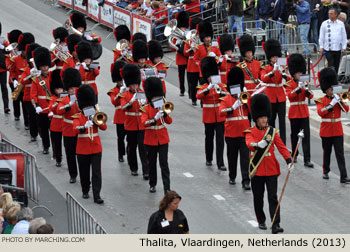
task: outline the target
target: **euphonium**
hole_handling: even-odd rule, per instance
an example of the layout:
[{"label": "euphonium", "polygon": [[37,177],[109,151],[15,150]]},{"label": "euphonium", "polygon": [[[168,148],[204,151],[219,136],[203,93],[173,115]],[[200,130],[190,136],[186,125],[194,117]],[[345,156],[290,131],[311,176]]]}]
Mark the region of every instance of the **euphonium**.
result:
[{"label": "euphonium", "polygon": [[[50,46],[50,50],[55,56],[57,58],[61,61],[65,61],[63,62],[67,63],[67,60],[73,56],[67,51],[64,51],[61,45],[59,45],[59,41],[57,38]],[[52,60],[53,61],[56,59]]]},{"label": "euphonium", "polygon": [[132,62],[133,60],[132,56],[129,52],[128,48],[129,46],[129,42],[125,39],[121,39],[121,40],[117,42],[115,50],[121,51],[121,55],[120,55],[119,59],[125,58],[128,62]]},{"label": "euphonium", "polygon": [[16,49],[17,45],[18,47],[18,43],[12,43],[6,47],[5,50],[5,51],[10,53],[10,56],[11,58],[19,55],[17,50]]},{"label": "euphonium", "polygon": [[166,101],[165,97],[164,99],[163,97],[164,101],[164,105],[162,106],[162,110],[167,114],[169,114],[173,111],[174,107],[173,103],[171,102]]},{"label": "euphonium", "polygon": [[185,38],[184,34],[183,33],[177,26],[177,21],[178,20],[174,19],[167,24],[164,30],[164,36],[169,37],[168,40],[170,46],[177,50],[179,49],[172,41],[174,38],[178,40],[184,40]]},{"label": "euphonium", "polygon": [[[197,35],[197,30],[196,29],[190,30],[186,35],[186,40],[189,45],[189,41],[191,41],[191,45],[193,44],[195,45],[191,46],[197,49],[198,49],[198,47],[200,43],[200,42]],[[185,52],[187,53],[191,50],[192,50],[192,48]]]},{"label": "euphonium", "polygon": [[246,104],[248,103],[248,99],[250,96],[251,95],[247,92],[241,92],[239,98],[242,104]]},{"label": "euphonium", "polygon": [[102,125],[106,123],[108,119],[108,117],[106,113],[100,111],[99,108],[98,103],[97,105],[96,103],[95,108],[96,113],[94,114],[93,121],[97,126]]}]

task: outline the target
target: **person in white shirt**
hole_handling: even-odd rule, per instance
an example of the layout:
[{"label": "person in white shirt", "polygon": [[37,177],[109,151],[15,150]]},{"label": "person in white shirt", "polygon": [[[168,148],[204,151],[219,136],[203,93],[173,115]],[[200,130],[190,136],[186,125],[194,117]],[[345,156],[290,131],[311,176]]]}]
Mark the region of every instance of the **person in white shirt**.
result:
[{"label": "person in white shirt", "polygon": [[320,29],[319,46],[320,44],[320,52],[322,55],[325,50],[326,54],[326,58],[328,62],[328,67],[332,67],[338,72],[341,55],[341,52],[345,52],[347,44],[347,37],[345,29],[344,23],[337,19],[339,14],[339,10],[334,8],[330,8],[328,12],[329,19],[323,22]]}]

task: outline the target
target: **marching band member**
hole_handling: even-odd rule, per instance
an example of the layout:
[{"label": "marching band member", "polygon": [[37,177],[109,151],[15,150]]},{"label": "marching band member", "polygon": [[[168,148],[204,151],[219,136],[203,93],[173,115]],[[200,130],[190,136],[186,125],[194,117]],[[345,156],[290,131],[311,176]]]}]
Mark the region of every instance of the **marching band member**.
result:
[{"label": "marching band member", "polygon": [[[251,180],[254,204],[254,208],[257,220],[259,224],[259,228],[265,230],[267,229],[265,222],[266,218],[263,208],[265,185],[267,189],[270,216],[272,221],[278,202],[277,195],[278,181],[278,177],[280,174],[280,166],[275,156],[274,150],[276,145],[278,150],[286,161],[289,170],[294,169],[291,165],[291,155],[278,134],[278,130],[269,125],[269,119],[271,116],[271,105],[268,97],[263,94],[257,94],[252,97],[251,102],[251,112],[253,120],[256,125],[244,131],[247,145],[252,153],[251,155],[249,171]],[[275,234],[285,231],[280,226],[280,208],[278,209],[272,229],[272,233]]]},{"label": "marching band member", "polygon": [[[304,131],[304,138],[302,139],[302,143],[304,158],[304,166],[312,168],[314,166],[311,162],[310,147],[310,133],[309,110],[306,102],[306,98],[313,99],[313,94],[310,89],[306,88],[303,84],[299,79],[300,75],[306,73],[306,63],[304,57],[300,54],[291,54],[288,60],[288,66],[291,79],[285,84],[286,88],[286,93],[288,98],[290,102],[288,117],[290,121],[291,135],[291,139],[292,153],[296,152],[295,151],[298,140],[298,134],[302,128]],[[294,163],[296,162],[298,154],[297,150]]]},{"label": "marching band member", "polygon": [[[108,128],[106,122],[97,126],[90,116],[85,116],[85,109],[90,108],[94,108],[96,104],[96,95],[94,89],[88,85],[83,85],[78,88],[77,95],[79,107],[82,112],[75,115],[73,122],[73,127],[78,135],[76,150],[79,167],[79,171],[83,197],[85,199],[89,198],[89,191],[91,182],[92,180],[92,186],[94,202],[98,204],[104,203],[104,200],[100,198],[100,193],[102,185],[101,167],[102,155],[102,147],[98,131],[99,129],[104,131]],[[90,179],[90,166],[91,168],[91,180]]]},{"label": "marching band member", "polygon": [[86,40],[91,41],[95,41],[100,43],[102,41],[101,37],[100,37],[96,35],[91,32],[86,32],[87,27],[86,20],[84,14],[77,12],[76,12],[71,15],[70,16],[70,20],[72,24],[72,26],[80,32],[83,33],[83,36]]},{"label": "marching band member", "polygon": [[49,107],[49,99],[51,99],[50,84],[49,68],[51,67],[51,57],[50,53],[48,49],[43,47],[39,47],[34,50],[33,55],[36,68],[40,71],[39,73],[40,75],[35,77],[32,82],[31,89],[31,98],[37,114],[37,118],[40,136],[42,138],[43,150],[43,154],[49,154],[50,141],[49,134],[50,122],[48,117]]},{"label": "marching band member", "polygon": [[217,41],[218,41],[219,46],[221,54],[222,54],[219,60],[219,63],[221,60],[221,64],[219,68],[219,72],[221,77],[221,82],[224,84],[228,83],[227,82],[227,76],[231,68],[235,66],[239,63],[239,59],[237,58],[233,58],[232,55],[234,51],[235,47],[234,41],[231,35],[227,34],[218,37]]},{"label": "marching band member", "polygon": [[259,82],[260,73],[262,69],[263,63],[259,61],[254,59],[255,47],[255,45],[253,39],[250,35],[246,34],[245,34],[238,39],[238,44],[241,56],[243,59],[243,61],[237,65],[242,68],[242,69],[245,73],[245,86],[249,93],[252,94],[255,90],[256,86],[260,83]]},{"label": "marching band member", "polygon": [[144,138],[145,130],[144,126],[141,121],[141,103],[137,96],[139,92],[143,91],[139,88],[141,80],[141,74],[140,69],[137,65],[133,64],[128,64],[123,67],[122,74],[125,83],[129,90],[123,93],[123,97],[121,99],[121,104],[122,108],[125,112],[125,121],[124,126],[126,131],[127,137],[127,157],[129,166],[131,171],[131,175],[136,176],[138,175],[138,166],[136,150],[138,146],[139,155],[141,160],[142,166],[143,178],[147,181],[149,177],[149,171],[147,159],[147,155],[146,150],[144,144]]},{"label": "marching band member", "polygon": [[158,77],[160,78],[162,82],[164,95],[166,95],[166,87],[165,80],[164,80],[167,75],[168,66],[164,63],[162,62],[163,54],[163,50],[161,45],[159,41],[155,40],[150,40],[148,43],[149,60],[146,63],[156,68],[158,73]]},{"label": "marching band member", "polygon": [[[66,29],[63,27],[59,27],[55,29],[54,29],[52,33],[56,43],[57,40],[59,46],[62,47],[65,52],[68,52],[68,48],[66,43],[66,39],[68,36],[69,35],[67,29]],[[62,53],[54,49],[54,51],[51,51],[51,58],[53,63],[56,67],[56,69],[62,70],[64,62],[60,58],[55,55],[58,55]]]},{"label": "marching band member", "polygon": [[132,45],[133,45],[135,41],[140,40],[145,41],[143,42],[147,43],[147,38],[145,34],[140,32],[138,32],[134,34],[131,37],[131,41]]},{"label": "marching band member", "polygon": [[68,49],[69,53],[73,56],[69,58],[68,57],[67,62],[64,62],[62,67],[61,74],[61,78],[63,78],[63,74],[66,69],[70,67],[73,68],[75,68],[77,63],[79,62],[79,61],[76,50],[75,49],[76,45],[82,40],[81,37],[75,34],[71,34],[66,38],[66,42]]},{"label": "marching band member", "polygon": [[319,78],[321,89],[326,95],[315,100],[317,107],[317,111],[321,119],[320,136],[322,140],[323,156],[323,179],[329,179],[331,151],[332,153],[332,146],[334,146],[335,153],[340,173],[340,183],[350,184],[350,179],[347,175],[344,154],[344,136],[341,120],[341,112],[349,112],[349,106],[342,102],[338,94],[334,94],[333,90],[338,83],[337,80],[337,74],[333,68],[325,68],[321,70]]},{"label": "marching band member", "polygon": [[249,160],[249,150],[246,145],[243,131],[249,128],[250,124],[248,117],[248,107],[247,103],[242,103],[240,96],[241,92],[244,92],[244,81],[245,77],[242,69],[238,67],[234,67],[228,72],[227,79],[227,88],[231,94],[224,97],[220,104],[220,108],[219,108],[221,116],[226,117],[225,126],[225,139],[227,146],[227,156],[229,168],[229,183],[234,185],[237,174],[237,169],[238,153],[240,153],[240,164],[242,179],[242,187],[246,190],[251,190],[249,185],[250,181],[248,172]]},{"label": "marching band member", "polygon": [[205,127],[205,143],[206,165],[211,167],[212,163],[214,144],[213,142],[215,134],[216,140],[216,156],[217,166],[219,170],[225,171],[226,169],[223,158],[224,146],[224,134],[225,128],[224,123],[226,118],[222,116],[219,109],[220,103],[220,98],[228,94],[223,84],[220,83],[220,78],[216,61],[214,57],[205,57],[201,62],[201,69],[203,76],[209,84],[204,84],[199,87],[197,93],[197,99],[201,100],[203,104],[203,108],[202,121]]},{"label": "marching band member", "polygon": [[163,181],[164,193],[170,190],[170,173],[168,165],[168,146],[170,141],[165,124],[172,124],[172,118],[163,109],[163,107],[157,107],[157,101],[164,103],[163,99],[164,95],[161,79],[154,77],[146,78],[145,85],[145,90],[148,104],[143,107],[142,112],[141,121],[145,129],[144,145],[146,146],[149,165],[149,183],[150,187],[149,191],[152,193],[156,192],[157,178],[157,154],[159,154],[159,162]]},{"label": "marching band member", "polygon": [[200,73],[200,83],[203,84],[207,82],[207,78],[203,78],[203,74],[201,71],[201,60],[206,57],[208,56],[213,57],[217,57],[221,56],[221,54],[220,49],[216,46],[213,45],[213,29],[211,23],[208,21],[202,21],[202,22],[198,24],[198,29],[200,40],[203,44],[200,44],[195,52],[194,57],[195,62],[196,62],[199,67]]},{"label": "marching band member", "polygon": [[137,41],[133,41],[132,52],[134,62],[132,62],[140,67],[138,68],[145,68],[147,63],[146,62],[148,58],[148,52],[147,43],[142,40],[135,40]]},{"label": "marching band member", "polygon": [[[7,75],[6,58],[5,49],[9,44],[9,42],[3,38],[0,37],[0,82],[1,89],[3,102],[4,106],[4,110],[5,114],[8,114],[10,112],[9,105],[9,101],[7,85],[7,79],[6,81]],[[1,37],[2,30],[2,26],[0,21],[0,35]]]},{"label": "marching band member", "polygon": [[77,114],[80,111],[76,102],[76,90],[80,87],[81,83],[81,76],[78,70],[74,68],[67,68],[63,73],[63,83],[64,89],[69,94],[66,96],[61,98],[61,100],[57,107],[56,112],[58,115],[62,115],[63,117],[62,133],[68,169],[70,177],[70,183],[75,183],[78,174],[76,156],[77,134],[73,127],[73,115]]},{"label": "marching band member", "polygon": [[111,65],[111,75],[113,83],[116,83],[116,86],[112,89],[109,90],[107,94],[110,96],[111,103],[115,106],[115,111],[114,115],[113,124],[116,124],[116,128],[118,147],[118,158],[119,162],[124,162],[125,148],[125,142],[124,142],[126,134],[124,127],[125,113],[122,109],[121,105],[121,101],[122,93],[126,91],[126,87],[124,86],[123,81],[121,74],[121,69],[127,64],[124,60],[119,60]]},{"label": "marching band member", "polygon": [[[273,39],[269,39],[264,45],[265,52],[268,63],[260,72],[260,78],[266,85],[265,93],[269,98],[271,103],[272,109],[272,114],[269,122],[270,126],[275,127],[275,121],[278,114],[280,136],[284,144],[286,144],[286,128],[285,124],[286,108],[286,94],[283,86],[282,79],[282,68],[277,63],[278,57],[282,56],[281,50],[281,46],[278,40]],[[286,73],[283,78],[287,78]]]},{"label": "marching band member", "polygon": [[[190,97],[192,101],[192,105],[195,106],[197,105],[197,100],[196,95],[197,91],[197,87],[199,80],[199,67],[194,59],[195,50],[197,45],[191,40],[185,42],[184,45],[184,56],[188,57],[187,68],[187,80],[189,87],[189,89]],[[197,25],[202,21],[200,18],[194,18],[190,20],[190,30],[196,30]],[[199,37],[198,32],[195,37]]]},{"label": "marching band member", "polygon": [[50,90],[52,94],[51,100],[49,102],[49,117],[51,117],[50,129],[50,133],[53,155],[53,156],[56,161],[56,167],[61,167],[62,157],[62,133],[63,115],[57,115],[57,108],[59,101],[60,95],[63,91],[63,84],[60,75],[60,69],[57,69],[51,72],[50,81]]},{"label": "marching band member", "polygon": [[[114,32],[113,33],[117,41],[118,42],[123,39],[125,39],[129,44],[130,46],[131,34],[129,28],[125,25],[118,25],[114,30]],[[114,55],[114,57],[113,62],[114,62],[120,59],[122,51],[120,51],[115,48],[113,49]],[[129,47],[124,50],[128,50],[130,49]]]}]

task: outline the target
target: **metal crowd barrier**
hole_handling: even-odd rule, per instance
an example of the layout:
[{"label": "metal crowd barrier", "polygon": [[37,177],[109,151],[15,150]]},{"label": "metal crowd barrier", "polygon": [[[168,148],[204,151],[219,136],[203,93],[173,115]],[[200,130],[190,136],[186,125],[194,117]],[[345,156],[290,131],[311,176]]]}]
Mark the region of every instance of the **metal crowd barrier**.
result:
[{"label": "metal crowd barrier", "polygon": [[71,234],[107,234],[106,230],[100,225],[97,221],[79,202],[67,191],[66,196],[67,213],[68,221],[68,233]]},{"label": "metal crowd barrier", "polygon": [[39,199],[40,187],[39,183],[38,170],[35,156],[24,150],[7,140],[1,137],[0,142],[1,140],[0,149],[0,153],[23,153],[24,161],[24,190],[27,194],[28,198],[37,205],[31,209],[39,208],[43,208],[49,212],[53,216],[54,214],[45,206],[39,204]]}]

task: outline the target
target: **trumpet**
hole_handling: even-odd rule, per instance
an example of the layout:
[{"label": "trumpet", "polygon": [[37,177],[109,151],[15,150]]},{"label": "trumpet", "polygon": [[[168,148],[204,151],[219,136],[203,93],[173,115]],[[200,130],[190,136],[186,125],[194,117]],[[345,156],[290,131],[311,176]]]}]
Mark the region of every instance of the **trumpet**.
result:
[{"label": "trumpet", "polygon": [[178,40],[183,40],[187,37],[184,36],[183,30],[182,32],[177,26],[177,21],[178,20],[174,19],[167,24],[164,30],[164,36],[169,37],[168,40],[170,46],[177,50],[179,50],[179,49],[172,41],[174,38]]},{"label": "trumpet", "polygon": [[67,60],[73,56],[69,53],[70,52],[64,50],[63,48],[60,44],[59,39],[56,39],[50,46],[50,51],[54,54],[56,58],[51,61],[55,61],[55,59],[59,59],[61,61],[65,61],[63,62],[67,63]]},{"label": "trumpet", "polygon": [[239,96],[239,98],[242,104],[246,104],[248,103],[248,99],[250,96],[251,95],[247,92],[241,92]]}]

